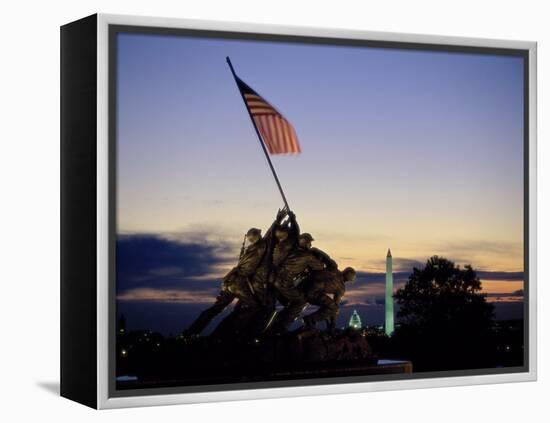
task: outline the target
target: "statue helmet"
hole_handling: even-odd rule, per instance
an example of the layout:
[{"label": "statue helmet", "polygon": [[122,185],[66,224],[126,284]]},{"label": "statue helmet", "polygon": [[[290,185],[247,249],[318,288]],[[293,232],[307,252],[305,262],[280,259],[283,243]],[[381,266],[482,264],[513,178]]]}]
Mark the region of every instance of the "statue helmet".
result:
[{"label": "statue helmet", "polygon": [[303,233],[301,234],[300,234],[299,238],[305,240],[306,242],[310,242],[314,241],[314,239],[310,233]]},{"label": "statue helmet", "polygon": [[354,268],[350,267],[346,267],[342,272],[343,275],[349,274],[356,275],[356,270]]},{"label": "statue helmet", "polygon": [[247,231],[246,236],[261,236],[261,229],[255,228],[251,228]]}]

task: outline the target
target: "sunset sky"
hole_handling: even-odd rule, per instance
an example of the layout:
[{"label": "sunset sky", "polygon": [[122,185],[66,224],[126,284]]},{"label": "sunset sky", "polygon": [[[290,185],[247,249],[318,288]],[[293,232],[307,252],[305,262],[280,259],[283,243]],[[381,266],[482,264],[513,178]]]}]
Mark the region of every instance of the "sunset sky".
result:
[{"label": "sunset sky", "polygon": [[229,55],[239,76],[281,111],[295,127],[302,149],[302,155],[272,157],[292,209],[297,214],[302,230],[314,234],[316,246],[328,252],[342,267],[353,266],[362,273],[350,291],[340,320],[347,320],[355,306],[373,323],[381,322],[384,262],[388,246],[392,249],[398,286],[403,283],[413,266],[420,266],[435,253],[480,270],[484,288],[505,314],[521,317],[523,279],[523,62],[521,57],[372,48],[211,39],[179,36],[118,34],[117,91],[117,166],[119,261],[117,286],[119,311],[129,315],[129,325],[151,325],[159,331],[175,331],[212,300],[219,286],[219,278],[236,262],[243,233],[252,226],[267,229],[282,202],[225,59]]}]

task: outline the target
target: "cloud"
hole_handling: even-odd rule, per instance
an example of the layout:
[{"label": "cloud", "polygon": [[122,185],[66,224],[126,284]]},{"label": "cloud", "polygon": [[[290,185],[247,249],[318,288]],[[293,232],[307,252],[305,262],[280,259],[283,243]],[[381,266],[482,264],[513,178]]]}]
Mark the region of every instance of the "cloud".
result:
[{"label": "cloud", "polygon": [[411,273],[414,268],[423,268],[426,262],[421,260],[402,258],[393,258],[393,268],[394,272],[402,272]]},{"label": "cloud", "polygon": [[340,304],[341,307],[350,307],[354,306],[355,307],[359,306],[370,307],[375,307],[385,304],[384,297],[366,296],[357,297],[353,295],[346,294],[345,298]]},{"label": "cloud", "polygon": [[479,278],[483,280],[502,281],[524,281],[524,272],[511,272],[491,271],[487,271],[481,270],[476,272]]},{"label": "cloud", "polygon": [[523,303],[523,297],[519,297],[511,296],[510,297],[501,295],[497,297],[488,297],[487,300],[488,303],[500,304],[507,303]]},{"label": "cloud", "polygon": [[[370,284],[384,284],[385,282],[386,274],[381,272],[358,271],[356,281],[353,285]],[[411,272],[393,272],[393,276],[394,282],[403,280],[406,281]]]},{"label": "cloud", "polygon": [[468,240],[470,241],[454,242],[447,242],[436,249],[450,252],[452,251],[454,255],[464,255],[469,256],[473,253],[478,253],[480,252],[498,255],[513,255],[520,254],[524,244],[518,242],[492,241],[486,240]]},{"label": "cloud", "polygon": [[523,298],[523,290],[518,290],[516,291],[507,293],[503,292],[485,293],[488,298],[493,297],[493,298],[502,297],[518,297]]},{"label": "cloud", "polygon": [[137,302],[141,301],[170,303],[191,304],[207,304],[213,302],[217,293],[217,290],[213,288],[212,289],[198,290],[194,291],[182,289],[166,289],[144,288],[137,288],[127,290],[117,296],[117,300],[122,301],[133,301]]},{"label": "cloud", "polygon": [[[427,262],[425,260],[405,258],[393,257],[392,264],[394,275],[401,272],[409,274],[413,271],[413,268],[423,268]],[[379,269],[384,269],[386,265],[386,259],[380,259],[372,262],[374,268]],[[385,275],[385,272],[378,272],[377,275]],[[370,274],[376,273],[375,271]]]},{"label": "cloud", "polygon": [[520,302],[524,302],[524,289],[520,289],[509,293],[487,293],[486,296],[488,302],[495,303],[503,303]]},{"label": "cloud", "polygon": [[205,235],[201,240],[200,234],[190,234],[189,240],[179,239],[171,239],[159,235],[141,234],[119,235],[117,242],[116,254],[117,280],[117,292],[120,294],[130,289],[143,288],[168,289],[172,288],[194,290],[210,285],[219,284],[219,278],[235,258],[231,261],[228,251],[232,251],[233,247],[225,242],[209,240]]},{"label": "cloud", "polygon": [[181,275],[185,274],[183,268],[175,266],[170,266],[161,268],[149,270],[149,274],[156,276],[172,276]]}]

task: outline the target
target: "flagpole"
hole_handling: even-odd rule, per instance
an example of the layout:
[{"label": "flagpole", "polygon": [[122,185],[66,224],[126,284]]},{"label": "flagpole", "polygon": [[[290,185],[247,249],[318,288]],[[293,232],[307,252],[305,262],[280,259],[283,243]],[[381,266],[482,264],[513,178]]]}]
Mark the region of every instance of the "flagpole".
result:
[{"label": "flagpole", "polygon": [[226,57],[226,59],[239,91],[253,125],[257,135],[259,141],[266,158],[275,180],[285,205],[286,209],[290,211],[290,209],[285,195],[276,172],[269,155],[264,142],[255,121],[246,101],[245,97],[238,83],[237,76],[234,70],[233,66],[229,57]]}]

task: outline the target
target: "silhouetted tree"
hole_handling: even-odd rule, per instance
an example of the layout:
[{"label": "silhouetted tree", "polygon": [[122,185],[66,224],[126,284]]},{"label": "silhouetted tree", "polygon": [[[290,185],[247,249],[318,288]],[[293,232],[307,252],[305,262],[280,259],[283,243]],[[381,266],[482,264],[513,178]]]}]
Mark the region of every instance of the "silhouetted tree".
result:
[{"label": "silhouetted tree", "polygon": [[443,370],[494,367],[494,355],[495,349],[493,335],[494,316],[492,304],[487,303],[485,295],[481,293],[481,283],[472,267],[468,265],[463,268],[442,257],[432,256],[423,269],[414,268],[405,286],[397,291],[394,297],[399,305],[398,320],[400,324],[393,335],[397,350],[409,356],[417,370]]}]

